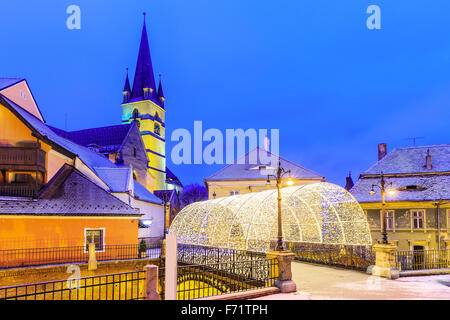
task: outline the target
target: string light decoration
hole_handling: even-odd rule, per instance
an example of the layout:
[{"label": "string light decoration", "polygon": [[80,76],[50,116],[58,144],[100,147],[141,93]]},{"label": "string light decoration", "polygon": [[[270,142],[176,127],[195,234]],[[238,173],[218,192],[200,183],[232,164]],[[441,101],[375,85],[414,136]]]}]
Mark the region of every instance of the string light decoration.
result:
[{"label": "string light decoration", "polygon": [[[177,235],[179,243],[194,245],[243,250],[266,252],[277,242],[277,190],[268,190],[260,192],[232,196],[194,203],[182,209],[175,218],[168,233]],[[341,187],[330,183],[322,182],[282,188],[282,225],[284,241],[310,243],[348,245],[371,245],[372,241],[368,223],[365,215],[360,205],[348,191]]]}]

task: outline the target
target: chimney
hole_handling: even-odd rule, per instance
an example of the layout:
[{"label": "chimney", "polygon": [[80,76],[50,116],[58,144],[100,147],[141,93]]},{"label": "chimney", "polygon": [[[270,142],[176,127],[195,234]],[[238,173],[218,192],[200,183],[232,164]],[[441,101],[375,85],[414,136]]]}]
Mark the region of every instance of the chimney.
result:
[{"label": "chimney", "polygon": [[387,152],[387,147],[386,143],[382,143],[378,144],[378,160],[380,160],[386,156]]},{"label": "chimney", "polygon": [[349,176],[347,177],[346,178],[346,184],[345,188],[348,192],[354,185],[353,181],[351,177],[351,172],[349,172]]},{"label": "chimney", "polygon": [[432,169],[431,158],[430,151],[428,148],[427,152],[426,161],[426,168],[427,170],[431,170]]}]

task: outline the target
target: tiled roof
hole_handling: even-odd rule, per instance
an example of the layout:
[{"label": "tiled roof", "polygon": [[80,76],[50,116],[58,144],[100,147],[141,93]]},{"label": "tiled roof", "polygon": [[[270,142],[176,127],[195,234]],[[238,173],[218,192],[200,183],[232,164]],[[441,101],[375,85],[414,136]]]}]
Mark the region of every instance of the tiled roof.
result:
[{"label": "tiled roof", "polygon": [[65,164],[40,193],[37,199],[32,200],[30,199],[8,199],[0,198],[0,212],[4,215],[18,214],[33,215],[58,215],[83,216],[87,215],[100,216],[141,216],[139,209],[135,209],[115,197],[93,183],[80,172],[71,166]]},{"label": "tiled roof", "polygon": [[[255,148],[236,161],[216,173],[205,179],[206,181],[223,180],[239,180],[256,179],[267,180],[267,170],[273,171],[276,167],[276,164],[271,166],[267,165],[266,170],[259,171],[259,166],[266,166],[261,161],[261,155],[268,152],[260,148]],[[279,156],[281,167],[287,170],[291,169],[291,177],[305,179],[324,179],[325,177],[300,166]],[[274,156],[276,160],[279,158],[269,152],[267,154]],[[257,159],[256,163],[250,163],[252,159]]]},{"label": "tiled roof", "polygon": [[166,167],[166,182],[167,182],[171,184],[175,184],[182,187],[183,186],[181,182],[173,172]]},{"label": "tiled roof", "polygon": [[118,167],[114,168],[104,167],[95,167],[95,171],[100,178],[107,184],[112,192],[128,192],[131,188],[132,171],[130,167]]},{"label": "tiled roof", "polygon": [[[371,196],[372,185],[380,185],[380,173],[384,174],[387,187],[392,183],[392,187],[397,190],[395,195],[391,197],[387,194],[386,201],[432,201],[444,199],[450,199],[450,162],[450,145],[432,145],[430,146],[425,146],[402,148],[396,148],[384,157],[361,175],[359,179],[350,191],[359,202],[381,202],[381,196],[378,188],[374,187],[375,195]],[[426,169],[426,157],[429,151],[431,158],[432,170]]]},{"label": "tiled roof", "polygon": [[110,126],[73,131],[70,132],[52,127],[50,128],[59,135],[76,143],[87,147],[90,145],[98,145],[100,153],[115,153],[119,151],[123,143],[134,123],[128,124]]},{"label": "tiled roof", "polygon": [[[16,112],[26,123],[29,126],[36,132],[44,138],[75,155],[79,157],[83,163],[87,165],[93,172],[96,172],[95,168],[100,167],[119,168],[104,156],[88,148],[62,137],[56,133],[48,126],[33,115],[5,97],[0,94],[0,98],[4,99],[8,105],[12,107],[14,112]],[[103,176],[99,176],[103,181]]]},{"label": "tiled roof", "polygon": [[[392,181],[392,187],[396,189],[401,189],[408,186],[419,186],[419,189],[401,190],[396,191],[394,196],[386,195],[386,202],[399,201],[425,201],[446,200],[450,200],[450,175],[443,175],[414,176],[392,177],[385,177],[386,184],[390,184]],[[380,178],[373,177],[371,178],[367,177],[358,180],[354,187],[350,190],[351,194],[355,197],[358,202],[381,202],[381,196],[379,188],[373,188],[376,194],[371,197],[370,193],[373,184],[379,185]]]},{"label": "tiled roof", "polygon": [[22,81],[26,79],[20,78],[0,78],[0,90],[4,89]]},{"label": "tiled roof", "polygon": [[136,199],[151,202],[157,204],[162,204],[162,201],[158,197],[153,194],[142,185],[135,180],[134,181],[134,195]]},{"label": "tiled roof", "polygon": [[403,148],[396,148],[362,174],[380,174],[381,172],[385,174],[414,173],[423,173],[430,172],[430,170],[426,169],[426,161],[427,151],[430,150],[432,168],[431,172],[446,172],[450,171],[450,144],[440,145],[423,146]]}]

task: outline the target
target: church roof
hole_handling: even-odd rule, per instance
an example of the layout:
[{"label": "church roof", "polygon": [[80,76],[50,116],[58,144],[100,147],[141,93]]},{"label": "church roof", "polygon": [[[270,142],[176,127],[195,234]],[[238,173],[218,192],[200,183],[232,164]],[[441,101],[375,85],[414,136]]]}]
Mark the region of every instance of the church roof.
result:
[{"label": "church roof", "polygon": [[[261,158],[263,153],[265,153],[269,156],[274,156],[277,161],[279,157],[258,147],[257,147],[240,158],[233,163],[227,166],[221,170],[205,179],[205,181],[226,180],[266,180],[267,178],[268,171],[272,171],[276,169],[276,164],[272,165],[263,163]],[[325,177],[310,170],[300,166],[279,156],[281,167],[287,170],[291,170],[291,177],[302,179],[313,179],[324,180]],[[252,163],[254,158],[257,163]]]},{"label": "church roof", "polygon": [[181,182],[175,174],[167,167],[166,168],[166,182],[170,184],[174,184],[179,186],[182,187],[183,187],[182,183]]},{"label": "church roof", "polygon": [[149,88],[153,89],[152,95],[150,98],[152,101],[157,102],[156,95],[157,94],[151,58],[148,38],[145,20],[144,17],[144,23],[142,32],[140,45],[138,57],[135,74],[134,78],[132,91],[131,98],[130,102],[144,100],[143,91],[144,88]]},{"label": "church roof", "polygon": [[99,152],[107,154],[115,153],[119,152],[124,141],[131,129],[134,123],[118,125],[74,131],[69,132],[52,127],[50,128],[59,135],[76,143],[84,146],[95,145],[99,147]]},{"label": "church roof", "polygon": [[14,199],[0,198],[0,210],[2,214],[46,215],[91,216],[141,216],[139,209],[135,209],[130,206],[96,185],[92,182],[79,171],[70,165],[65,164],[51,180],[47,184],[39,194],[37,199]]}]

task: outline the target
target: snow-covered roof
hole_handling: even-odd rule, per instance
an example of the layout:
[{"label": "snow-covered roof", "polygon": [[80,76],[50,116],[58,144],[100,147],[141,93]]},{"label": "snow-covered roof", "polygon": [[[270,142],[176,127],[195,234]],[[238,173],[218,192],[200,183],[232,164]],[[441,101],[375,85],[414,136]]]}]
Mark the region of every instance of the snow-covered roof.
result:
[{"label": "snow-covered roof", "polygon": [[160,199],[152,193],[142,185],[135,180],[134,181],[134,195],[136,199],[154,203],[157,204],[162,204],[162,200]]},{"label": "snow-covered roof", "polygon": [[[450,172],[450,144],[443,145],[422,146],[402,148],[396,148],[362,174],[380,174],[419,173],[423,172],[427,173],[431,171],[436,172]],[[432,170],[428,170],[426,167],[426,158],[428,150],[431,157]]]},{"label": "snow-covered roof", "polygon": [[[386,195],[386,202],[399,201],[425,201],[446,200],[450,199],[450,175],[427,175],[425,176],[414,176],[392,177],[385,177],[386,184],[390,185],[391,181],[393,189],[398,189],[393,196]],[[350,191],[359,202],[381,202],[381,197],[380,190],[374,187],[375,195],[369,195],[373,184],[379,185],[380,179],[379,177],[367,177],[358,180],[355,185]],[[417,185],[417,189],[411,187]]]},{"label": "snow-covered roof", "polygon": [[[257,179],[266,180],[268,173],[273,174],[277,166],[278,156],[272,154],[260,148],[256,148],[251,151],[231,164],[214,174],[205,179],[206,181],[227,180],[253,180]],[[326,177],[300,166],[279,156],[281,167],[287,170],[291,170],[291,177],[295,178],[323,180]],[[275,163],[271,164],[263,163],[264,161],[262,157],[264,155],[272,158]]]},{"label": "snow-covered roof", "polygon": [[[390,188],[392,182],[392,188],[396,189],[395,195],[392,196],[386,195],[386,201],[425,201],[446,200],[450,199],[450,145],[436,145],[401,148],[396,148],[363,173],[350,191],[359,202],[381,202],[381,196],[379,188],[375,187],[373,190],[377,193],[371,197],[372,185],[379,185],[381,174],[385,175],[386,187]],[[431,156],[431,169],[427,169],[426,162],[426,158],[428,154]]]}]

